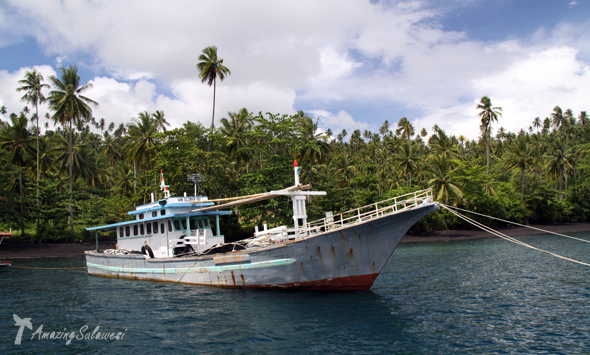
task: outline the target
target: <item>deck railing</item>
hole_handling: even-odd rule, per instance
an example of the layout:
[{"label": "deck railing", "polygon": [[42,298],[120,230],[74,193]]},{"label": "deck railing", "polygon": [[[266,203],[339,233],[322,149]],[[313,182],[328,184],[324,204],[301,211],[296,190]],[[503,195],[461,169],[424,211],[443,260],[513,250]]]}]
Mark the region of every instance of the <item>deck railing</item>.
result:
[{"label": "deck railing", "polygon": [[417,206],[425,202],[429,202],[433,201],[433,194],[432,189],[426,189],[388,199],[328,217],[307,223],[307,233],[314,234],[341,227],[381,217],[385,215],[397,213]]}]

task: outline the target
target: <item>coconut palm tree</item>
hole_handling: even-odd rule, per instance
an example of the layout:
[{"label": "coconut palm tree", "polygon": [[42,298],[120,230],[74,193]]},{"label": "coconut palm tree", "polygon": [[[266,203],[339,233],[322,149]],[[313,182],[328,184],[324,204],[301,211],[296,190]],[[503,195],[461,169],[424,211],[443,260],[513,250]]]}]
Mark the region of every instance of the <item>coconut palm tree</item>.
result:
[{"label": "coconut palm tree", "polygon": [[315,124],[312,118],[306,115],[300,110],[295,117],[298,121],[297,134],[302,138],[300,147],[299,148],[299,152],[301,159],[308,159],[310,162],[310,168],[313,169],[315,162],[323,164],[327,155],[330,150],[330,146],[327,142],[328,137],[323,132],[319,132],[318,129],[319,117]]},{"label": "coconut palm tree", "polygon": [[437,126],[434,127],[435,134],[430,137],[428,143],[434,155],[440,155],[450,159],[458,158],[460,153],[456,144],[454,144],[455,136],[450,137],[440,128]]},{"label": "coconut palm tree", "polygon": [[35,106],[35,110],[37,145],[37,172],[36,176],[37,184],[37,196],[39,192],[38,182],[40,172],[39,165],[39,112],[38,107],[39,103],[43,103],[45,101],[45,97],[42,91],[45,88],[49,88],[49,85],[43,83],[44,79],[43,75],[35,69],[32,71],[26,71],[24,79],[17,81],[23,85],[15,89],[20,92],[25,90],[25,95],[20,99]]},{"label": "coconut palm tree", "polygon": [[154,118],[147,111],[143,111],[134,119],[132,124],[129,125],[128,130],[129,139],[126,146],[128,153],[128,160],[137,164],[147,171],[151,169],[151,158],[154,153],[153,148],[159,143],[155,136],[158,131],[158,124]]},{"label": "coconut palm tree", "polygon": [[226,146],[229,150],[230,156],[236,159],[236,179],[238,178],[242,159],[247,159],[247,155],[242,148],[248,144],[245,136],[252,126],[252,120],[250,114],[246,108],[242,108],[239,112],[228,112],[229,120],[226,118],[221,118],[221,125],[220,132],[224,135],[226,142]]},{"label": "coconut palm tree", "polygon": [[519,169],[521,172],[521,201],[524,201],[525,174],[527,169],[538,167],[538,151],[529,141],[525,135],[519,135],[508,147],[507,151],[504,156],[505,165],[508,173],[515,169]]},{"label": "coconut palm tree", "polygon": [[565,179],[565,190],[567,190],[567,180],[568,174],[573,168],[573,151],[561,137],[558,137],[552,141],[551,146],[546,155],[546,161],[545,168],[549,176],[550,177],[559,181],[559,201],[562,201],[563,187],[563,183]]},{"label": "coconut palm tree", "polygon": [[69,123],[69,192],[70,233],[72,237],[74,232],[73,223],[73,211],[72,207],[73,191],[72,158],[72,126],[82,121],[90,121],[92,118],[92,106],[97,107],[99,103],[81,94],[93,87],[91,83],[81,84],[77,66],[69,66],[66,68],[60,67],[61,79],[51,75],[50,80],[54,89],[49,95],[49,99],[50,108],[54,113],[52,117],[55,123],[59,123],[64,127]]},{"label": "coconut palm tree", "polygon": [[159,110],[152,114],[153,119],[156,121],[158,129],[162,129],[162,132],[166,132],[166,126],[170,126],[166,119],[163,111]]},{"label": "coconut palm tree", "polygon": [[199,76],[204,84],[205,81],[209,86],[213,85],[213,108],[211,130],[215,127],[214,123],[215,103],[216,85],[217,77],[221,81],[223,81],[227,75],[232,75],[229,69],[223,65],[223,59],[219,58],[217,52],[217,47],[211,46],[202,50],[202,54],[199,57],[199,61],[196,66],[199,71]]},{"label": "coconut palm tree", "polygon": [[419,164],[420,158],[418,153],[415,149],[414,144],[408,141],[401,144],[395,157],[396,164],[396,168],[403,172],[406,178],[407,187],[409,188],[411,184],[412,175],[419,169]]},{"label": "coconut palm tree", "polygon": [[564,122],[564,115],[562,110],[559,106],[555,106],[551,115],[551,119],[552,125],[555,129],[559,129],[560,127]]},{"label": "coconut palm tree", "polygon": [[458,202],[463,198],[463,193],[453,178],[453,174],[455,170],[451,161],[442,155],[437,155],[430,158],[428,167],[431,177],[428,183],[433,190],[437,200],[442,202],[448,204],[452,197]]},{"label": "coconut palm tree", "polygon": [[479,117],[481,118],[481,127],[482,133],[486,143],[486,156],[487,172],[489,175],[489,156],[490,144],[491,126],[494,121],[498,123],[498,118],[501,114],[502,108],[500,107],[492,107],[491,99],[487,96],[483,96],[480,101],[476,109],[480,109]]},{"label": "coconut palm tree", "polygon": [[345,154],[339,154],[331,160],[329,164],[329,167],[339,187],[342,188],[348,185],[349,181],[356,176],[357,172],[357,168],[350,162]]},{"label": "coconut palm tree", "polygon": [[[12,124],[8,124],[8,127],[0,131],[0,148],[9,152],[11,163],[17,166],[19,194],[22,198],[24,196],[23,177],[22,172],[27,165],[29,165],[30,159],[33,155],[33,143],[31,135],[27,128],[28,119],[22,112],[20,115],[12,114],[10,117]],[[22,236],[25,232],[24,219],[21,218],[21,224]],[[21,202],[21,216],[24,216],[24,207]]]},{"label": "coconut palm tree", "polygon": [[[26,71],[24,79],[19,80],[19,82],[22,86],[18,87],[16,90],[20,92],[25,90],[25,95],[20,99],[35,106],[36,132],[37,149],[36,158],[36,171],[37,199],[39,196],[40,163],[39,158],[40,147],[39,144],[39,136],[40,132],[39,125],[39,111],[38,107],[39,103],[43,103],[45,101],[45,97],[42,91],[45,88],[49,88],[49,85],[43,83],[44,79],[43,75],[35,69],[32,71]],[[39,218],[37,218],[37,235],[39,232]]]},{"label": "coconut palm tree", "polygon": [[402,117],[398,123],[398,127],[396,130],[396,135],[401,135],[402,138],[408,141],[409,141],[412,136],[413,136],[415,132],[414,128],[412,124],[406,117]]}]

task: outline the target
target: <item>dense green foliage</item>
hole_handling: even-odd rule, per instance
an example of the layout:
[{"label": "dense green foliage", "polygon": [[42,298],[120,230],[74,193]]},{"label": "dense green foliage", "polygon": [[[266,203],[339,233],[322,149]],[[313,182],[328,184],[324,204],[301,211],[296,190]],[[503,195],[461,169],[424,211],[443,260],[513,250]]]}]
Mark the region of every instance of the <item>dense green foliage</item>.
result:
[{"label": "dense green foliage", "polygon": [[[199,123],[186,122],[182,128],[167,130],[163,111],[140,113],[126,125],[106,125],[105,119],[97,121],[87,113],[66,112],[58,105],[56,89],[50,106],[57,111],[52,119],[61,125],[40,132],[37,127],[37,116],[26,107],[20,113],[8,113],[2,108],[4,120],[0,124],[0,230],[15,229],[23,239],[35,241],[78,240],[91,237],[82,228],[124,220],[132,207],[147,202],[150,193],[156,192],[159,198],[160,171],[162,170],[173,194],[192,193],[194,188],[186,174],[201,173],[207,178],[201,185],[210,198],[225,198],[251,194],[287,187],[293,184],[293,160],[297,159],[302,169],[302,183],[311,183],[315,190],[327,190],[328,196],[313,198],[307,205],[310,220],[323,217],[324,211],[340,212],[408,192],[432,187],[437,201],[520,223],[546,223],[588,221],[590,216],[590,123],[585,111],[576,116],[570,111],[556,107],[546,120],[535,119],[528,130],[510,134],[500,127],[495,137],[490,134],[501,111],[485,96],[478,107],[481,111],[481,138],[474,141],[449,135],[436,125],[430,134],[425,129],[417,134],[409,120],[402,118],[394,128],[386,121],[378,132],[343,131],[334,138],[331,131],[318,129],[318,122],[301,111],[294,115],[252,113],[245,109],[227,114],[218,129],[205,128]],[[225,235],[234,239],[245,236],[257,225],[291,224],[290,202],[285,196],[251,205],[242,206],[223,224]],[[427,217],[414,227],[413,231],[468,227],[444,211]],[[62,71],[73,77],[64,77],[78,84],[72,68]],[[42,94],[35,100],[26,101],[35,105],[43,100]],[[72,194],[71,219],[68,198]]]}]

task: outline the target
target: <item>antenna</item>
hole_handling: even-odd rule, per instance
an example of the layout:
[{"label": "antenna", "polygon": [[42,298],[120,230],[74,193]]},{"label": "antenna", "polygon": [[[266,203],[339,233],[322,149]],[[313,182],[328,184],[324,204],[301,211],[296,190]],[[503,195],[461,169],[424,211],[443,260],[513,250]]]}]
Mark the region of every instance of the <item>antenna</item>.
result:
[{"label": "antenna", "polygon": [[192,182],[194,185],[194,190],[195,196],[200,196],[198,195],[197,194],[197,190],[202,194],[200,195],[204,195],[204,192],[199,184],[205,181],[205,179],[203,175],[198,173],[193,173],[195,174],[187,174],[187,181]]}]

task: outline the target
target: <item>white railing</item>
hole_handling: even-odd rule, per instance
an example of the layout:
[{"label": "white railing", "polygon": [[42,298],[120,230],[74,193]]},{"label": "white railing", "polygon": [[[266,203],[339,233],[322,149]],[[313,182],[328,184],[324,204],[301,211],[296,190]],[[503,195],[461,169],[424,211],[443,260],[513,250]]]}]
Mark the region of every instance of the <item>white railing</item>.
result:
[{"label": "white railing", "polygon": [[417,206],[424,203],[433,201],[433,194],[432,189],[426,189],[388,199],[355,209],[308,223],[306,227],[307,233],[314,234],[337,228],[341,228],[345,226],[381,217],[385,215],[397,213]]}]

